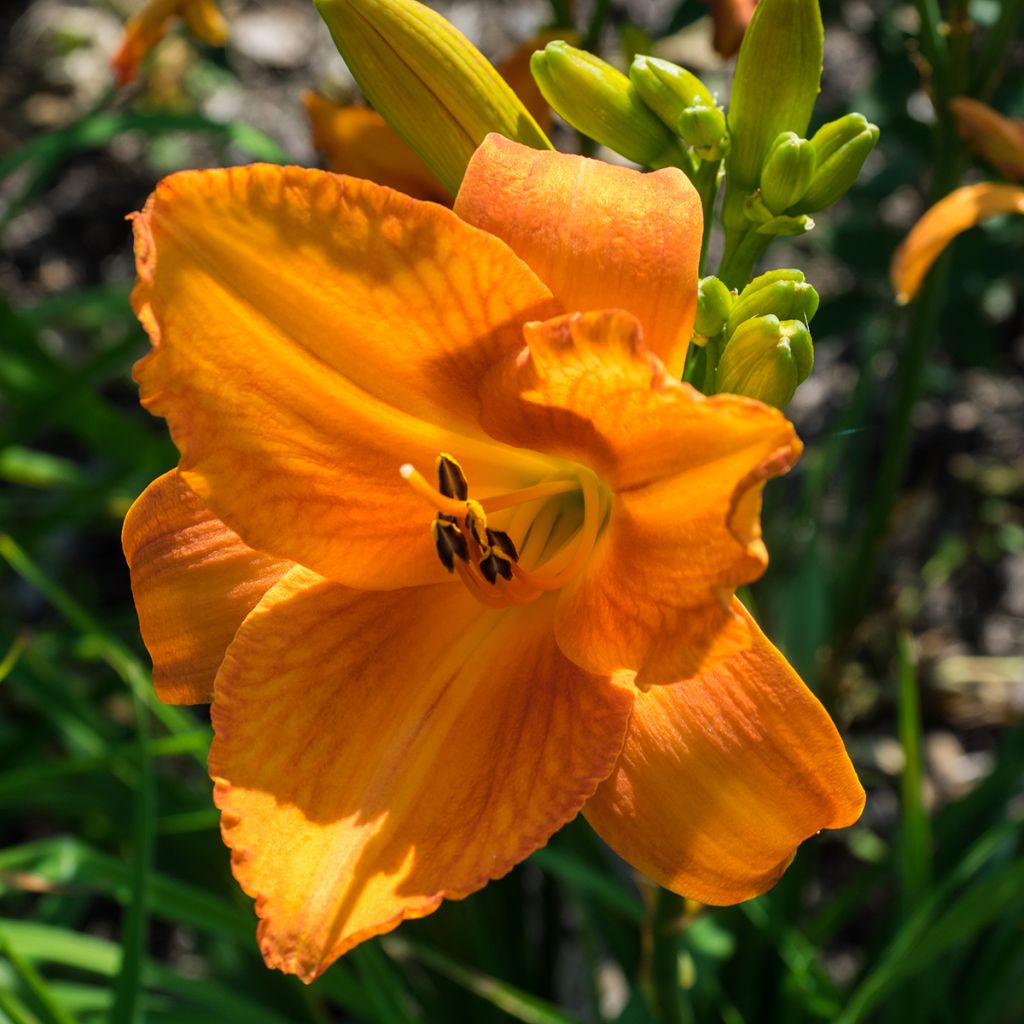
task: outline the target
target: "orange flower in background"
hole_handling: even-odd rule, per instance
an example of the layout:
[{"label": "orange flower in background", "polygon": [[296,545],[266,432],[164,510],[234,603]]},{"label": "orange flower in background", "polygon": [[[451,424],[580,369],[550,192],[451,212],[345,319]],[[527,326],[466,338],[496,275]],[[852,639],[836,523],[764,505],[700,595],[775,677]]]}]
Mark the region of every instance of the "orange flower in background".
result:
[{"label": "orange flower in background", "polygon": [[749,22],[757,5],[757,0],[710,0],[713,29],[712,45],[716,52],[724,58],[729,58],[737,53]]},{"label": "orange flower in background", "polygon": [[[397,189],[413,197],[451,205],[452,197],[420,158],[378,112],[364,107],[337,104],[307,90],[302,97],[311,124],[313,147],[324,155],[328,168],[332,171],[365,179]],[[530,72],[529,63],[532,53],[555,37],[561,38],[566,34],[551,31],[542,34],[518,46],[509,57],[497,65],[497,70],[517,94],[542,131],[547,132],[551,121],[551,112]]]},{"label": "orange flower in background", "polygon": [[336,104],[307,89],[302,98],[310,121],[314,148],[325,156],[328,169],[392,187],[412,197],[451,205],[452,197],[434,174],[378,112],[365,107]]},{"label": "orange flower in background", "polygon": [[1024,179],[1024,121],[1005,117],[987,105],[966,97],[956,97],[949,102],[955,117],[959,133],[978,154],[1006,177],[1012,180]]},{"label": "orange flower in background", "polygon": [[147,0],[139,12],[128,19],[120,44],[111,62],[118,84],[127,85],[136,78],[141,61],[164,37],[175,19],[180,18],[184,20],[193,34],[213,46],[223,46],[228,36],[227,24],[214,0]]},{"label": "orange flower in background", "polygon": [[235,876],[255,901],[266,962],[310,981],[347,949],[504,874],[581,811],[611,846],[654,880],[706,903],[736,903],[772,886],[806,836],[856,820],[864,795],[830,718],[732,595],[765,568],[758,506],[764,481],[792,465],[801,445],[780,412],[735,396],[704,397],[679,380],[695,310],[701,203],[681,171],[649,174],[488,138],[472,160],[453,212],[364,181],[306,169],[261,166],[176,174],[163,182],[135,220],[139,281],[132,300],[154,348],[135,368],[144,406],[167,420],[182,462],[146,489],[125,520],[124,545],[159,696],[175,703],[214,701],[210,769]]},{"label": "orange flower in background", "polygon": [[957,189],[932,206],[917,222],[895,253],[889,273],[899,304],[910,302],[919,290],[928,271],[953,238],[986,219],[1006,213],[1024,213],[1024,187],[1014,185],[983,182]]}]

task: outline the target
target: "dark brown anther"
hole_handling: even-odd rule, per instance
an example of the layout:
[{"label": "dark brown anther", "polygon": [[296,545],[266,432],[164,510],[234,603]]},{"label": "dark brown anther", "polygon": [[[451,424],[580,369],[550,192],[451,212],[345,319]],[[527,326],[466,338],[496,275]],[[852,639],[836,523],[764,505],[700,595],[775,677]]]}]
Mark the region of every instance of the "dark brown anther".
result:
[{"label": "dark brown anther", "polygon": [[439,559],[449,572],[454,572],[456,556],[463,562],[468,562],[469,556],[468,544],[465,536],[451,517],[440,515],[432,524],[432,531],[436,549]]},{"label": "dark brown anther", "polygon": [[504,556],[513,562],[517,562],[519,557],[515,544],[506,532],[497,530],[487,529],[487,538],[491,546],[496,549],[498,554]]},{"label": "dark brown anther", "polygon": [[494,550],[480,561],[479,566],[482,574],[489,584],[495,585],[499,576],[506,580],[512,579],[512,563]]},{"label": "dark brown anther", "polygon": [[438,490],[446,497],[461,501],[468,500],[468,482],[459,463],[450,455],[442,452],[437,459]]}]

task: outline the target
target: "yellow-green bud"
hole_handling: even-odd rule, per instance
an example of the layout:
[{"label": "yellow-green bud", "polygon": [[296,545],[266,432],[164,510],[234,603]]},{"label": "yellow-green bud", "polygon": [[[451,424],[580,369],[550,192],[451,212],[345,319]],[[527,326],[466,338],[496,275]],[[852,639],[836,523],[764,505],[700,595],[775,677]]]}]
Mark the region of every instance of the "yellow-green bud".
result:
[{"label": "yellow-green bud", "polygon": [[561,41],[553,41],[531,57],[531,71],[545,99],[570,125],[593,139],[639,164],[657,167],[677,164],[684,156],[671,132],[642,100],[628,77],[601,59]]},{"label": "yellow-green bud", "polygon": [[721,159],[729,150],[729,138],[725,114],[718,107],[694,104],[681,111],[676,126],[676,132],[686,143],[693,147],[694,151],[701,159],[710,161]]},{"label": "yellow-green bud", "polygon": [[747,193],[753,190],[770,147],[781,132],[790,131],[803,135],[806,130],[820,85],[823,47],[823,30],[818,0],[760,0],[748,25],[739,51],[729,105],[729,121],[732,143],[727,165],[730,184]]},{"label": "yellow-green bud", "polygon": [[715,107],[714,97],[700,79],[685,69],[666,60],[644,55],[636,55],[629,70],[629,76],[642,100],[670,129],[675,129],[680,112],[687,107],[695,105]]},{"label": "yellow-green bud", "polygon": [[717,369],[717,391],[747,396],[782,409],[792,398],[798,385],[807,378],[813,365],[813,344],[807,327],[798,320],[781,321],[774,315],[754,317],[741,324],[726,345]]},{"label": "yellow-green bud", "polygon": [[766,207],[774,214],[782,214],[804,196],[813,178],[816,164],[815,148],[809,141],[801,138],[795,132],[784,132],[779,135],[770,150],[761,173],[760,185],[761,197]]},{"label": "yellow-green bud", "polygon": [[814,212],[828,207],[846,193],[856,180],[867,156],[875,146],[879,136],[879,129],[857,112],[822,126],[809,141],[816,153],[816,170],[807,190],[797,205],[799,212]]},{"label": "yellow-green bud", "polygon": [[735,300],[732,292],[721,280],[712,275],[699,281],[697,309],[694,325],[694,342],[701,346],[710,338],[719,334],[725,327]]},{"label": "yellow-green bud", "polygon": [[818,309],[819,297],[813,286],[807,282],[803,273],[794,269],[780,269],[763,274],[755,278],[744,288],[735,301],[729,313],[726,333],[729,337],[748,319],[771,314],[782,320],[798,320],[804,323],[810,323]]},{"label": "yellow-green bud", "polygon": [[484,56],[458,30],[433,10],[414,0],[314,0],[330,31],[336,46],[368,100],[429,167],[452,194],[456,194],[474,151],[491,131],[534,148],[548,149],[552,146],[521,101]]}]

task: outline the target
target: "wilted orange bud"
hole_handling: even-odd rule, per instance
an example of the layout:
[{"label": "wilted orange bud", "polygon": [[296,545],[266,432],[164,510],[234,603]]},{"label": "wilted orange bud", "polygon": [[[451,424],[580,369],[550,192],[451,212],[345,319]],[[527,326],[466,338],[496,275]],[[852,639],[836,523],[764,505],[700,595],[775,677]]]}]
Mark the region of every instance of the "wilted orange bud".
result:
[{"label": "wilted orange bud", "polygon": [[214,0],[147,0],[143,7],[126,22],[121,42],[111,61],[112,68],[119,85],[127,85],[136,78],[141,61],[163,38],[175,18],[182,18],[196,37],[214,46],[223,46],[228,36],[227,24]]},{"label": "wilted orange bud", "polygon": [[954,237],[985,219],[1001,214],[1014,212],[1024,214],[1024,187],[986,182],[958,188],[932,206],[917,222],[895,254],[890,270],[890,275],[898,303],[904,304],[910,301],[918,291],[929,269],[944,249]]},{"label": "wilted orange bud", "polygon": [[1024,120],[1016,120],[1005,117],[987,105],[966,97],[955,97],[950,103],[960,135],[980,156],[1007,178],[1017,180],[1024,178]]},{"label": "wilted orange bud", "polygon": [[377,112],[364,107],[338,105],[308,90],[302,96],[311,125],[313,146],[326,157],[327,167],[335,173],[342,173],[392,187],[414,198],[435,201],[451,206],[451,196],[420,158],[385,121]]},{"label": "wilted orange bud", "polygon": [[726,58],[733,56],[738,50],[747,26],[759,0],[711,0],[711,15],[713,23],[713,33],[712,44],[717,53]]}]

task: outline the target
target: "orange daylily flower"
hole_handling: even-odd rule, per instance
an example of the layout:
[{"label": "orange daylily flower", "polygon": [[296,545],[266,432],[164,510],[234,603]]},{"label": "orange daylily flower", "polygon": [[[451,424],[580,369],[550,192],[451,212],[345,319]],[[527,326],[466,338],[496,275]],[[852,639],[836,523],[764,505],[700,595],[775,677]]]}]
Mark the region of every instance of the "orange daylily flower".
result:
[{"label": "orange daylily flower", "polygon": [[[422,160],[380,114],[366,107],[337,104],[307,90],[302,97],[310,121],[314,148],[323,154],[331,171],[372,181],[395,188],[413,197],[451,205],[452,197]],[[560,33],[546,32],[518,46],[511,55],[497,65],[497,70],[516,93],[543,132],[548,132],[552,113],[529,70],[530,55],[553,38],[565,36],[564,30]]]},{"label": "orange daylily flower", "polygon": [[729,58],[737,53],[749,22],[757,5],[757,0],[710,0],[713,29],[712,45],[716,52],[724,58]]},{"label": "orange daylily flower", "polygon": [[314,149],[323,154],[330,170],[386,185],[415,198],[451,205],[452,197],[429,168],[377,111],[365,107],[336,104],[307,89],[302,97],[310,122]]},{"label": "orange daylily flower", "polygon": [[984,220],[1005,213],[1024,213],[1024,187],[1014,185],[982,182],[957,189],[936,203],[918,220],[894,255],[889,274],[899,303],[904,305],[913,298],[920,288],[929,269],[953,238]]},{"label": "orange daylily flower", "polygon": [[1024,120],[1007,118],[985,104],[966,97],[956,97],[949,102],[956,120],[959,133],[978,154],[1008,179],[1017,180],[1024,178]]},{"label": "orange daylily flower", "polygon": [[211,701],[215,734],[209,764],[236,879],[255,900],[265,961],[310,981],[347,949],[503,875],[582,810],[607,842],[653,879],[706,903],[735,903],[770,888],[805,837],[856,820],[864,795],[829,717],[732,595],[766,565],[758,512],[764,481],[793,464],[801,445],[782,413],[738,396],[704,397],[679,380],[695,310],[700,199],[679,170],[645,174],[573,156],[535,151],[491,135],[473,158],[453,211],[362,181],[313,170],[262,165],[176,174],[163,182],[134,221],[139,279],[132,301],[154,347],[135,369],[145,407],[167,420],[182,461],[141,495],[125,520],[124,545],[159,696],[177,703]]},{"label": "orange daylily flower", "polygon": [[223,46],[228,36],[227,24],[214,0],[148,0],[141,9],[126,22],[122,38],[111,64],[119,85],[127,85],[136,78],[141,61],[165,36],[172,22],[180,16],[195,36],[214,46]]}]

